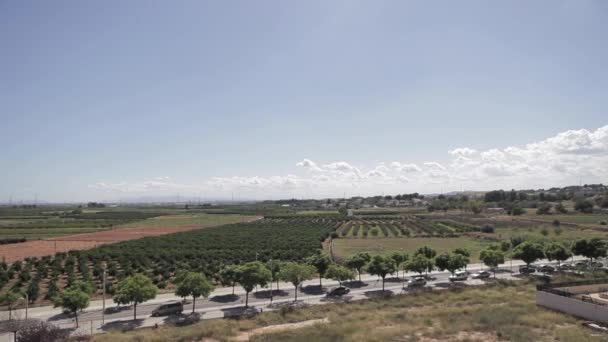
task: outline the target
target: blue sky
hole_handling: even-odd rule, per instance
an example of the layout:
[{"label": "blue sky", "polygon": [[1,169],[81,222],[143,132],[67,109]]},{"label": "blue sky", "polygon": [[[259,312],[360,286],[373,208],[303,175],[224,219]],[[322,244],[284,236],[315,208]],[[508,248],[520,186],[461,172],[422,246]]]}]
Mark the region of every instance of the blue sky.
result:
[{"label": "blue sky", "polygon": [[0,3],[0,132],[2,180],[0,184],[0,200],[29,200],[35,196],[50,201],[108,200],[177,194],[224,198],[236,192],[243,198],[313,197],[418,191],[423,193],[452,190],[547,186],[606,180],[608,147],[608,95],[608,3],[604,1],[457,1],[178,1],[4,1]]}]

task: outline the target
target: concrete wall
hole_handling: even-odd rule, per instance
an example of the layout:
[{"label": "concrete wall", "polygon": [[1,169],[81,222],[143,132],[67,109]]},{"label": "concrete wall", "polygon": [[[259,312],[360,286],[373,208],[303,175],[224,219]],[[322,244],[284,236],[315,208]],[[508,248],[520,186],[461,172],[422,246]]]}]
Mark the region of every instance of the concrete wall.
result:
[{"label": "concrete wall", "polygon": [[541,291],[536,291],[536,304],[542,306],[558,311],[580,317],[592,321],[604,323],[608,323],[608,307],[585,302],[575,299],[561,296]]},{"label": "concrete wall", "polygon": [[594,284],[590,285],[585,285],[559,288],[557,288],[561,290],[565,290],[568,292],[575,294],[585,294],[596,293],[600,292],[600,289],[605,289],[607,286],[608,288],[607,284]]}]

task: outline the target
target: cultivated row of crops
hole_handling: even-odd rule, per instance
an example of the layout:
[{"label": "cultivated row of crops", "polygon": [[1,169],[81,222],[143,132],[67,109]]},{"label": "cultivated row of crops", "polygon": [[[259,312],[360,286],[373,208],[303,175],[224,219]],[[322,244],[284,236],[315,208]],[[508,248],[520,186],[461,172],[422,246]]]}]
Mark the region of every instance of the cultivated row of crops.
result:
[{"label": "cultivated row of crops", "polygon": [[211,278],[225,265],[238,264],[256,260],[265,261],[269,260],[298,261],[315,253],[322,248],[322,241],[329,237],[339,225],[335,218],[317,217],[297,217],[264,219],[248,223],[241,223],[127,241],[103,246],[93,250],[59,253],[53,257],[31,258],[8,265],[4,262],[0,263],[0,292],[9,290],[27,292],[32,302],[44,298],[52,298],[59,290],[68,286],[78,279],[92,282],[100,289],[102,285],[103,265],[107,270],[107,289],[111,293],[114,284],[121,279],[139,273],[147,274],[159,288],[163,288],[171,284],[177,270],[189,270],[202,272]]},{"label": "cultivated row of crops", "polygon": [[367,238],[380,237],[384,238],[395,237],[452,237],[459,236],[463,233],[470,231],[479,231],[480,227],[471,224],[447,219],[441,220],[437,220],[411,215],[406,216],[378,219],[359,219],[349,220],[343,223],[336,231],[338,238]]}]

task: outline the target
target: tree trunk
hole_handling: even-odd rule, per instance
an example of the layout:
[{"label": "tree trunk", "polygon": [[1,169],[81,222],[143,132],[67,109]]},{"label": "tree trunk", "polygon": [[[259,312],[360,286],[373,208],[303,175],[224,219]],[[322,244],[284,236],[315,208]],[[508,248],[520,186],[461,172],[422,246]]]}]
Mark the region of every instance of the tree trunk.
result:
[{"label": "tree trunk", "polygon": [[245,306],[247,309],[248,305],[248,297],[249,291],[246,291],[246,301]]},{"label": "tree trunk", "polygon": [[321,287],[322,289],[322,277],[320,273],[319,278],[320,289]]},{"label": "tree trunk", "polygon": [[232,290],[232,295],[236,294],[235,293],[235,287],[236,283],[233,283]]},{"label": "tree trunk", "polygon": [[76,328],[80,327],[79,326],[78,318],[78,314],[76,310],[74,313],[75,314]]},{"label": "tree trunk", "polygon": [[12,318],[12,309],[9,304],[9,320],[13,319]]},{"label": "tree trunk", "polygon": [[385,287],[385,277],[382,277],[382,290],[384,293]]},{"label": "tree trunk", "polygon": [[361,270],[358,270],[359,280],[360,283],[361,281]]},{"label": "tree trunk", "polygon": [[298,286],[295,286],[295,300],[293,301],[297,301],[298,290]]},{"label": "tree trunk", "polygon": [[136,320],[137,303],[135,303],[134,306],[134,320]]},{"label": "tree trunk", "polygon": [[193,296],[193,304],[192,313],[196,312],[195,311],[195,308],[196,298],[197,297]]},{"label": "tree trunk", "polygon": [[279,288],[279,279],[276,280],[277,286],[277,291],[281,290]]}]

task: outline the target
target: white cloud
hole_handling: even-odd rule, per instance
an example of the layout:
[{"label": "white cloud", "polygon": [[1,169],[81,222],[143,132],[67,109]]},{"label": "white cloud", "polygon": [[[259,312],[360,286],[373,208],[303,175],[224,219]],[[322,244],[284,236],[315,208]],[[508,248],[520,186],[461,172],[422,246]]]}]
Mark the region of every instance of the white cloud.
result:
[{"label": "white cloud", "polygon": [[478,150],[468,147],[461,147],[448,151],[449,158],[420,164],[394,161],[387,163],[380,163],[366,167],[359,167],[345,161],[318,163],[310,159],[304,159],[295,164],[302,173],[273,176],[247,176],[215,177],[192,184],[179,183],[168,177],[158,177],[136,182],[97,182],[89,187],[102,191],[122,193],[171,193],[192,191],[219,192],[240,191],[264,198],[269,195],[289,197],[299,193],[310,197],[341,196],[343,192],[354,194],[366,194],[416,192],[425,193],[461,189],[480,190],[502,188],[538,188],[578,183],[580,177],[587,183],[608,181],[608,125],[592,131],[583,129],[566,131],[543,140],[519,146]]}]

